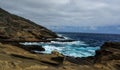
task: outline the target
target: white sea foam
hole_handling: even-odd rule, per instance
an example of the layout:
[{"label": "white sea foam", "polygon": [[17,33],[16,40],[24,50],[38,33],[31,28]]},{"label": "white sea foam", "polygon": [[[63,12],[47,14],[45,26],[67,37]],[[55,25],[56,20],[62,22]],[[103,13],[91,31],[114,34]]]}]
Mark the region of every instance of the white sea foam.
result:
[{"label": "white sea foam", "polygon": [[61,34],[56,34],[60,37],[63,37],[63,35]]},{"label": "white sea foam", "polygon": [[[61,34],[56,34],[60,37],[63,37],[65,39],[63,40],[67,40],[71,39],[71,38],[64,36]],[[60,39],[62,38],[57,38]]]},{"label": "white sea foam", "polygon": [[43,42],[39,43],[33,42],[35,43],[30,42],[22,43],[20,44],[27,45],[42,45],[42,47],[46,48],[44,49],[46,50],[41,53],[45,53],[49,54],[54,50],[56,50],[61,53],[67,56],[82,57],[93,56],[95,54],[95,50],[99,49],[99,47],[92,47],[87,44],[83,43],[85,42],[80,41],[66,42],[61,42],[54,41],[45,43]]},{"label": "white sea foam", "polygon": [[39,45],[39,43],[35,42],[24,42],[26,43],[21,43],[19,44],[26,45]]},{"label": "white sea foam", "polygon": [[[76,42],[52,42],[48,44],[49,43],[45,44],[47,43],[41,44],[45,49],[46,51],[42,53],[51,53],[51,51],[56,50],[61,53],[67,56],[81,57],[93,56],[95,54],[95,50],[99,49],[99,47],[92,47],[88,45],[83,42],[79,41],[74,41]],[[87,47],[84,47],[85,46]]]},{"label": "white sea foam", "polygon": [[88,45],[86,44],[85,43],[81,41],[77,41],[67,42],[61,42],[55,41],[51,41],[52,44],[63,44],[72,45],[76,44],[74,45]]},{"label": "white sea foam", "polygon": [[[34,42],[29,42],[21,43],[19,44],[26,45],[39,45],[45,48],[45,51],[42,51],[42,53],[46,53],[49,54],[54,50],[55,50],[67,56],[82,57],[92,56],[95,55],[95,50],[99,49],[99,47],[94,47],[90,46],[84,42],[82,41],[78,41],[64,42],[53,41],[49,42],[38,42],[40,43]],[[58,38],[58,40],[72,40],[68,37],[66,37],[62,38],[64,39]],[[58,34],[59,37],[63,37],[61,34]],[[38,52],[40,51],[35,51]]]},{"label": "white sea foam", "polygon": [[42,46],[45,48],[45,52],[44,50],[43,53],[50,53],[54,50],[59,51],[57,52],[61,52],[62,51],[64,47],[58,47],[46,45]]}]

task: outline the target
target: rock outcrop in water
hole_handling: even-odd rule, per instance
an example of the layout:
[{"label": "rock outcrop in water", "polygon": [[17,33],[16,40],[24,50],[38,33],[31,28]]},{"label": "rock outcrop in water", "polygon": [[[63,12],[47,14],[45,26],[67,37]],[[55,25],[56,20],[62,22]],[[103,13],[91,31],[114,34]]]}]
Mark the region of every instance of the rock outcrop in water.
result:
[{"label": "rock outcrop in water", "polygon": [[0,8],[0,40],[11,41],[36,41],[43,40],[47,38],[55,38],[57,37],[56,33],[53,32],[42,26],[38,25],[33,22],[29,20],[18,16],[10,13]]}]

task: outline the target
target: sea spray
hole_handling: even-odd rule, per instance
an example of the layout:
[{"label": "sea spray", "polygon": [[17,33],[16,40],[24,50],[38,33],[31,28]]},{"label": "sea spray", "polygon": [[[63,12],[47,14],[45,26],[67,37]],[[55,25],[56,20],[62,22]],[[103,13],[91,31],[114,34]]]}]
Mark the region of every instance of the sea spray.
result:
[{"label": "sea spray", "polygon": [[37,43],[33,42],[35,43],[29,42],[30,43],[25,42],[27,43],[22,43],[20,44],[27,45],[39,45],[45,48],[45,51],[40,52],[38,51],[36,52],[41,53],[45,53],[49,54],[53,51],[55,50],[63,54],[64,55],[68,56],[81,57],[93,56],[95,52],[95,50],[99,49],[99,47],[92,47],[87,44],[83,43],[85,42],[80,41],[66,42],[62,42],[52,41],[50,42],[45,42],[47,43],[41,42]]}]

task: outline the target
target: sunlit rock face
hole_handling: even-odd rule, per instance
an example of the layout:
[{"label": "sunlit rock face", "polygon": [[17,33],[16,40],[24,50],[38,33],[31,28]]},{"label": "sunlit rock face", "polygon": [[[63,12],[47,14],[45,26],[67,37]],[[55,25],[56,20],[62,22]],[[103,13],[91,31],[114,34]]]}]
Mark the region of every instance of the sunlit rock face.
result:
[{"label": "sunlit rock face", "polygon": [[44,39],[49,38],[54,38],[58,36],[53,32],[42,26],[38,25],[33,22],[29,20],[18,16],[13,14],[11,14],[8,12],[0,8],[0,39],[5,40],[9,40],[22,41],[20,40],[27,41],[35,41]]}]

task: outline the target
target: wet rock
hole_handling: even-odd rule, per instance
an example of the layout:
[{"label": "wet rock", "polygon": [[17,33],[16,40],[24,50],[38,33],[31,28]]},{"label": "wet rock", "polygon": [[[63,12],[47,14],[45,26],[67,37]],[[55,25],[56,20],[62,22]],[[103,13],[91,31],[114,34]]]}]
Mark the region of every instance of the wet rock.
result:
[{"label": "wet rock", "polygon": [[1,35],[0,34],[0,39],[10,39],[10,37],[9,36]]},{"label": "wet rock", "polygon": [[22,45],[21,47],[24,49],[32,52],[37,51],[45,51],[45,50],[42,46],[34,45]]}]

